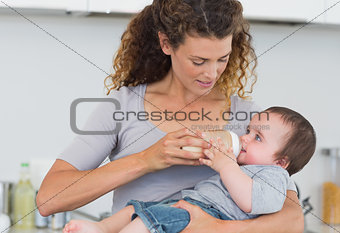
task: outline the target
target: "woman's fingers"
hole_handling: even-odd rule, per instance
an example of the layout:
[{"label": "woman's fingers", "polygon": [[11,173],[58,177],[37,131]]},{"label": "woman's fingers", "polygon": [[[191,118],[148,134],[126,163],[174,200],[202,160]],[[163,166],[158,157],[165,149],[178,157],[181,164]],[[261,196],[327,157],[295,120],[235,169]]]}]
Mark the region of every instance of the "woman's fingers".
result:
[{"label": "woman's fingers", "polygon": [[187,146],[196,147],[206,148],[210,148],[210,145],[208,141],[206,141],[203,139],[190,136],[187,136],[180,139],[175,140],[171,141],[174,143],[172,145],[176,147],[183,147]]},{"label": "woman's fingers", "polygon": [[176,203],[172,205],[172,207],[184,209],[189,212],[190,216],[193,217],[197,211],[202,210],[199,207],[191,204],[186,201],[182,200],[181,200]]},{"label": "woman's fingers", "polygon": [[172,165],[183,165],[196,166],[201,165],[198,159],[186,159],[175,157],[169,157],[167,160],[168,163]]},{"label": "woman's fingers", "polygon": [[173,150],[169,150],[167,153],[168,156],[176,158],[186,159],[193,160],[197,160],[202,157],[203,157],[203,153],[201,152],[196,152],[188,151],[180,149],[175,149]]},{"label": "woman's fingers", "polygon": [[224,222],[226,221],[221,222],[222,220],[213,217],[205,212],[199,207],[191,204],[183,200],[180,200],[180,201],[173,205],[171,206],[173,207],[180,208],[185,210],[189,212],[190,216],[190,222],[186,228],[181,232],[184,233],[191,233],[222,232],[236,232],[234,231],[226,231],[225,226]]},{"label": "woman's fingers", "polygon": [[177,138],[181,138],[185,136],[192,136],[196,137],[201,135],[202,133],[199,131],[194,131],[187,128],[182,128],[182,129],[175,131],[171,133],[168,134],[172,136],[171,137]]}]

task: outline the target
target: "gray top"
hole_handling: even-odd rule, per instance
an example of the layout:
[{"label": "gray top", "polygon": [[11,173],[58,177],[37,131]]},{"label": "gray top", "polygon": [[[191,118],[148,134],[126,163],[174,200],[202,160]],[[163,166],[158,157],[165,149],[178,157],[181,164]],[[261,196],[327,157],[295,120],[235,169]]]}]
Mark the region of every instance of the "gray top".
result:
[{"label": "gray top", "polygon": [[[162,131],[151,122],[147,120],[145,121],[137,120],[133,114],[129,114],[129,119],[120,122],[122,127],[117,134],[109,135],[77,135],[73,140],[60,155],[59,158],[66,161],[75,167],[80,170],[87,170],[97,168],[105,159],[108,155],[111,161],[142,151],[149,147],[166,135],[166,132]],[[160,201],[167,198],[181,198],[180,190],[193,188],[195,184],[216,174],[216,172],[207,166],[172,166],[172,167],[156,172],[145,175],[123,186],[116,189],[114,193],[112,211],[114,213],[124,207],[127,202],[132,199],[144,201]],[[144,111],[144,97],[146,88],[146,84],[133,87],[123,87],[118,91],[112,91],[108,98],[116,98],[120,103],[121,107],[120,111],[125,113],[129,111],[139,112]],[[259,111],[259,107],[251,101],[246,101],[234,95],[231,99],[231,120],[227,127],[238,135],[244,134],[249,123],[249,118],[244,120],[246,114],[250,116],[250,112]],[[114,130],[118,123],[113,120],[113,113],[117,110],[112,103],[103,102],[99,104],[87,121],[82,130],[95,131],[107,131]],[[237,118],[235,112],[241,112]]]},{"label": "gray top", "polygon": [[221,180],[219,175],[215,175],[206,180],[202,181],[195,186],[194,190],[182,190],[182,197],[189,197],[212,206],[228,216],[229,217],[234,220],[243,220],[257,217],[262,214],[273,213],[279,211],[282,207],[286,198],[286,189],[296,191],[295,186],[288,173],[286,170],[278,166],[270,165],[246,165],[241,167],[241,170],[253,179],[252,194],[252,211],[248,213],[243,212],[232,199],[228,191]]}]

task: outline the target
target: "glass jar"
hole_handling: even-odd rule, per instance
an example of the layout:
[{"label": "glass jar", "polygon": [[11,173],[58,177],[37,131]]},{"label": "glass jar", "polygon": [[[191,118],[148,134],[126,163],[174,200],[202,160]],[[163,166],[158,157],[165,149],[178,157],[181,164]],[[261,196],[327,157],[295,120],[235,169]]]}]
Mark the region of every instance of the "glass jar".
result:
[{"label": "glass jar", "polygon": [[323,221],[328,224],[340,224],[340,148],[332,148],[330,149],[323,149],[321,153],[327,156],[329,172],[330,173],[326,182],[323,183],[323,198],[322,196],[323,202]]}]

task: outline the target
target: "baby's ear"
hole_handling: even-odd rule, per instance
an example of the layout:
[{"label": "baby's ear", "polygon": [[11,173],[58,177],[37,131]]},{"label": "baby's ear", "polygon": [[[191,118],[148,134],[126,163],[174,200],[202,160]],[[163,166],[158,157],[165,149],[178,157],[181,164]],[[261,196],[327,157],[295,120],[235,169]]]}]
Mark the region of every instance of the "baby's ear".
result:
[{"label": "baby's ear", "polygon": [[277,160],[276,161],[276,165],[280,166],[285,169],[288,167],[290,162],[289,161],[287,156],[284,156],[284,157]]}]

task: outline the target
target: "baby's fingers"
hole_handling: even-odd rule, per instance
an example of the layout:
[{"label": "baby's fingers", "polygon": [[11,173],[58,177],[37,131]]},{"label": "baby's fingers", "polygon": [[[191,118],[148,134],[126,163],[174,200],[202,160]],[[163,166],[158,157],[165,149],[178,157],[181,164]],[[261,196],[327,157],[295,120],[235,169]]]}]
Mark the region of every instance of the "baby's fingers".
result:
[{"label": "baby's fingers", "polygon": [[211,161],[214,157],[214,155],[210,150],[206,149],[204,150],[203,151],[204,155],[210,159]]},{"label": "baby's fingers", "polygon": [[199,161],[201,165],[205,165],[211,167],[212,167],[212,161],[208,159],[206,159],[200,158]]},{"label": "baby's fingers", "polygon": [[226,146],[223,141],[219,136],[217,139],[217,141],[219,149],[224,150],[222,151],[226,151],[227,147],[226,149]]}]

